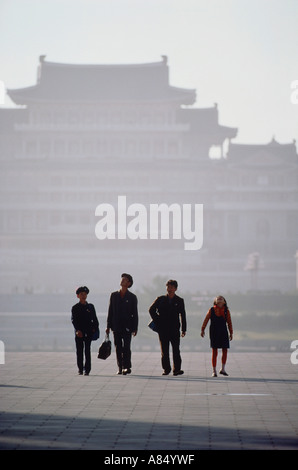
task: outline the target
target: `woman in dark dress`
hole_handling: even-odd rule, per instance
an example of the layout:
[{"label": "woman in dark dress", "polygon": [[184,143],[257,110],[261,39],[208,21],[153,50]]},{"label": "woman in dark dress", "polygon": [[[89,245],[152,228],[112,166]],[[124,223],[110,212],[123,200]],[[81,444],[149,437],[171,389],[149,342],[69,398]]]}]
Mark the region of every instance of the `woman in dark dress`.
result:
[{"label": "woman in dark dress", "polygon": [[[210,345],[212,349],[212,363],[213,371],[212,376],[217,377],[216,367],[218,350],[220,347],[222,350],[222,367],[219,373],[226,376],[228,375],[225,369],[228,348],[230,347],[229,342],[233,337],[233,330],[230,312],[228,308],[227,303],[224,297],[219,296],[214,299],[213,307],[209,309],[201,328],[201,336],[204,337],[205,333],[205,329],[210,319]],[[228,324],[229,336],[227,329]]]}]

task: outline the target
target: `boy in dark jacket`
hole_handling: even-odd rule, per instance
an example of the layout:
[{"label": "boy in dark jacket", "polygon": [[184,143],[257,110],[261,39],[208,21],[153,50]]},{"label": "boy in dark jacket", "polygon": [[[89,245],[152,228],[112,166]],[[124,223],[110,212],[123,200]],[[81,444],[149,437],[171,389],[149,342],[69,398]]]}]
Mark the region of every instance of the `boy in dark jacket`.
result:
[{"label": "boy in dark jacket", "polygon": [[114,340],[118,369],[117,373],[125,375],[131,373],[131,336],[136,336],[138,328],[138,312],[137,299],[136,295],[127,290],[133,285],[133,279],[131,275],[126,273],[121,274],[120,290],[111,293],[108,312],[106,333],[109,334],[110,330],[112,330],[114,335]]},{"label": "boy in dark jacket", "polygon": [[[85,371],[84,375],[88,376],[91,370],[91,343],[94,332],[99,328],[99,324],[94,306],[86,301],[89,290],[86,286],[76,289],[76,294],[80,301],[72,307],[72,311],[71,320],[75,330],[75,338],[77,359],[78,371],[79,375],[83,375],[83,367]],[[84,356],[85,351],[85,366],[83,366]]]},{"label": "boy in dark jacket", "polygon": [[180,326],[181,328],[181,336],[184,337],[186,333],[186,313],[183,298],[176,295],[178,284],[176,280],[169,280],[166,285],[167,287],[167,295],[159,296],[154,302],[149,309],[149,312],[156,326],[158,331],[161,349],[161,359],[163,370],[163,375],[169,375],[171,368],[169,354],[169,346],[171,342],[173,353],[173,375],[176,376],[183,374],[185,371],[181,370],[180,339]]}]

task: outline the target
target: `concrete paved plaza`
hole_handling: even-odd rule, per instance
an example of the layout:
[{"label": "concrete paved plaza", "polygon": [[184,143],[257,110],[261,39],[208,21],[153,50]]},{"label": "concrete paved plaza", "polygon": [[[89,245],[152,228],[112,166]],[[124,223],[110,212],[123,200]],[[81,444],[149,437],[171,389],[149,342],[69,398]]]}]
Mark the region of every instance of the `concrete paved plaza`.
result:
[{"label": "concrete paved plaza", "polygon": [[0,365],[0,449],[98,449],[114,451],[125,450],[215,450],[219,449],[242,450],[260,449],[267,450],[298,449],[298,365],[291,365],[289,353],[229,353],[227,368],[230,377],[211,378],[211,352],[182,352],[184,375],[176,377],[161,375],[160,352],[133,352],[133,370],[131,375],[123,376],[116,375],[115,351],[106,361],[97,359],[95,344],[92,355],[92,370],[90,376],[77,376],[75,353],[65,352],[6,352],[5,365]]}]

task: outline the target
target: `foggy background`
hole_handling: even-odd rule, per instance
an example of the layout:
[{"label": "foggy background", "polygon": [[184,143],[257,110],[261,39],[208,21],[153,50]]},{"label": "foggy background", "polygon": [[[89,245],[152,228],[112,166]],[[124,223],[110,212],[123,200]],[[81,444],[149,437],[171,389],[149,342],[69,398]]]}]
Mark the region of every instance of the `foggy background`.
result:
[{"label": "foggy background", "polygon": [[[79,284],[90,287],[89,301],[96,305],[103,339],[109,294],[119,288],[121,272],[130,272],[134,278],[133,291],[139,296],[140,332],[133,342],[134,350],[159,349],[157,336],[148,329],[148,308],[157,295],[165,294],[165,283],[170,277],[178,280],[178,294],[185,298],[189,332],[182,342],[182,350],[199,350],[209,348],[209,340],[200,338],[201,324],[216,294],[224,294],[230,307],[235,333],[232,348],[240,350],[287,350],[298,334],[296,252],[298,248],[297,166],[298,106],[291,102],[291,83],[298,78],[297,47],[298,4],[294,1],[261,0],[191,1],[65,0],[61,1],[1,0],[0,5],[0,80],[6,91],[0,107],[1,206],[0,221],[1,233],[0,336],[7,350],[74,350],[70,308],[77,300],[74,293]],[[126,195],[128,204],[139,203],[148,208],[151,203],[204,204],[204,241],[201,251],[184,251],[184,240],[98,240],[95,236],[95,207],[105,202],[116,207],[118,195]]]}]

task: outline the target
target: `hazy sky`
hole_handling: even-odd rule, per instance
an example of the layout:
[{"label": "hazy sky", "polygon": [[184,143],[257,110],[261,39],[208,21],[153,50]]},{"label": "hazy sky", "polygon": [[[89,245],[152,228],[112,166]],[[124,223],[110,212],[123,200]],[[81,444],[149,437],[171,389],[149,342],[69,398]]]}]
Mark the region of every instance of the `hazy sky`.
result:
[{"label": "hazy sky", "polygon": [[[35,85],[39,56],[45,54],[48,61],[70,63],[140,63],[160,61],[163,54],[168,56],[171,85],[197,89],[197,101],[195,107],[208,107],[218,102],[220,124],[240,128],[236,142],[251,143],[267,143],[274,136],[279,142],[290,142],[294,138],[298,141],[298,104],[291,104],[291,82],[298,79],[298,0],[0,0],[0,79],[8,89]],[[5,106],[12,105],[7,98]]]}]

